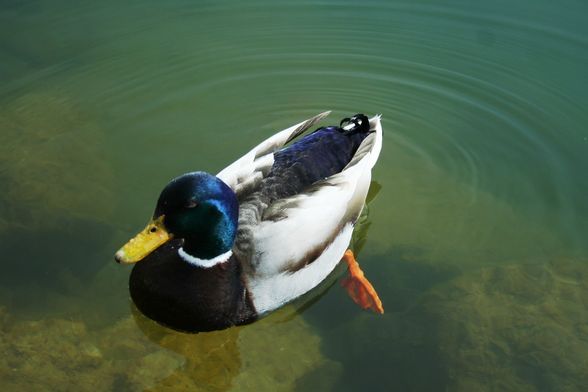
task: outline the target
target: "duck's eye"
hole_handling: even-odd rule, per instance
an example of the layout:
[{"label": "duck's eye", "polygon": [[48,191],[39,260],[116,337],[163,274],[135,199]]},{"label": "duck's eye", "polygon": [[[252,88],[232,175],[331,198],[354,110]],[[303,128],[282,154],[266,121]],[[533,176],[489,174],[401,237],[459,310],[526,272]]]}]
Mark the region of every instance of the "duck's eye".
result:
[{"label": "duck's eye", "polygon": [[186,205],[185,207],[188,208],[193,208],[197,206],[198,205],[197,201],[193,200],[190,200]]},{"label": "duck's eye", "polygon": [[157,231],[157,227],[153,226],[154,227],[151,227],[149,231],[152,233],[155,233]]}]

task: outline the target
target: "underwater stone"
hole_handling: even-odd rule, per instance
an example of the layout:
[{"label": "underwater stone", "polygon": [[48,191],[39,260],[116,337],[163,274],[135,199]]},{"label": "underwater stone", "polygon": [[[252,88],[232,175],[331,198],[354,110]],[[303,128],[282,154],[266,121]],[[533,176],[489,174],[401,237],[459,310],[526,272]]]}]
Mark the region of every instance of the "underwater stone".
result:
[{"label": "underwater stone", "polygon": [[498,266],[470,272],[433,289],[422,298],[420,305],[412,314],[423,314],[433,334],[427,343],[432,351],[436,351],[446,377],[448,390],[463,391],[543,391],[552,390],[583,391],[588,383],[588,342],[584,329],[588,324],[588,282],[585,278],[588,273],[588,262],[584,260],[559,260],[546,264],[537,264]]},{"label": "underwater stone", "polygon": [[104,156],[105,152],[101,148],[103,136],[99,130],[69,99],[45,93],[28,93],[0,106],[0,171],[0,181],[3,191],[0,197],[0,209],[3,222],[0,222],[0,228],[58,228],[71,218],[104,221],[113,213],[113,171]]},{"label": "underwater stone", "polygon": [[[81,320],[47,319],[35,321],[22,321],[14,320],[9,317],[8,323],[0,331],[0,349],[3,355],[0,359],[0,390],[7,391],[51,390],[76,391],[111,391],[114,385],[125,385],[125,390],[139,391],[148,386],[149,379],[130,383],[129,375],[133,373],[163,376],[162,372],[170,369],[161,367],[163,360],[177,367],[181,360],[178,356],[151,343],[138,330],[130,318],[107,328],[90,331]],[[160,356],[160,360],[155,362],[150,360],[155,354]],[[123,344],[128,350],[119,350]]]},{"label": "underwater stone", "polygon": [[[374,390],[425,391],[584,391],[588,382],[588,260],[561,259],[549,263],[500,265],[462,272],[455,270],[435,270],[436,266],[427,267],[421,262],[401,262],[405,257],[394,258],[388,253],[385,266],[388,284],[379,285],[383,300],[402,298],[399,302],[390,301],[385,314],[379,317],[359,310],[350,320],[352,309],[346,315],[322,328],[330,328],[322,342],[325,355],[341,361],[344,368],[333,390],[344,391],[362,390],[366,379],[378,381]],[[405,292],[412,285],[413,292]]]},{"label": "underwater stone", "polygon": [[126,318],[102,328],[91,329],[81,320],[50,318],[32,321],[15,320],[4,308],[0,308],[0,349],[3,354],[0,358],[0,391],[52,390],[99,391],[123,390],[128,391],[223,391],[260,390],[283,391],[295,390],[298,382],[311,372],[322,369],[328,377],[325,385],[331,385],[339,374],[340,367],[336,362],[326,359],[320,351],[320,338],[300,316],[285,320],[271,317],[252,325],[209,333],[187,334],[166,329],[139,315],[140,319]]},{"label": "underwater stone", "polygon": [[[93,274],[104,262],[95,252],[88,256],[88,249],[97,249],[98,244],[104,244],[113,231],[109,223],[114,215],[115,202],[113,170],[106,156],[103,133],[95,124],[72,100],[58,92],[49,91],[26,93],[0,103],[0,203],[0,252],[4,255],[5,273],[0,276],[0,284],[15,287],[33,281],[45,286],[52,284],[57,285],[57,275],[65,269],[69,269],[76,276],[85,278]],[[48,263],[47,260],[59,260],[59,263]],[[30,246],[33,237],[35,246]]]}]

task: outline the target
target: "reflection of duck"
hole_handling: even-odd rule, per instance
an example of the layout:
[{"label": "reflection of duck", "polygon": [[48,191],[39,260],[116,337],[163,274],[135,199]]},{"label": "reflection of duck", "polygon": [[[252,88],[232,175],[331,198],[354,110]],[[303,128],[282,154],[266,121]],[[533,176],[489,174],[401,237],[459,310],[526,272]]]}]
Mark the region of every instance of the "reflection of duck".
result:
[{"label": "reflection of duck", "polygon": [[188,334],[164,328],[143,316],[135,307],[131,307],[133,317],[136,325],[147,338],[155,344],[177,354],[180,360],[176,365],[168,359],[170,354],[168,352],[165,362],[157,363],[157,374],[161,377],[154,378],[152,373],[142,379],[143,383],[150,380],[145,391],[154,392],[185,390],[195,391],[204,389],[209,390],[212,385],[215,391],[228,391],[243,367],[238,339],[241,332],[238,327],[206,334]]},{"label": "reflection of duck", "polygon": [[343,120],[340,125],[320,128],[289,146],[283,147],[329,113],[324,113],[273,135],[215,176],[202,172],[187,173],[171,181],[162,191],[152,220],[146,228],[116,253],[117,262],[136,263],[130,278],[130,293],[137,307],[147,316],[172,328],[190,331],[208,331],[251,322],[308,292],[326,278],[342,258],[348,263],[351,276],[345,283],[353,299],[363,307],[383,312],[381,303],[375,291],[365,278],[348,247],[354,225],[364,205],[371,178],[371,171],[381,150],[382,132],[379,115],[370,120],[362,114]]},{"label": "reflection of duck", "polygon": [[131,307],[136,325],[151,342],[165,349],[165,352],[156,352],[145,357],[137,362],[137,367],[130,368],[130,378],[144,388],[145,392],[159,392],[185,390],[193,391],[212,390],[220,392],[227,390],[285,390],[298,389],[300,382],[318,371],[321,376],[320,386],[333,382],[340,377],[341,365],[325,357],[321,351],[321,338],[314,328],[301,317],[289,317],[293,311],[288,305],[253,325],[233,328],[201,334],[184,333],[171,330],[158,325],[141,314],[135,306]]}]

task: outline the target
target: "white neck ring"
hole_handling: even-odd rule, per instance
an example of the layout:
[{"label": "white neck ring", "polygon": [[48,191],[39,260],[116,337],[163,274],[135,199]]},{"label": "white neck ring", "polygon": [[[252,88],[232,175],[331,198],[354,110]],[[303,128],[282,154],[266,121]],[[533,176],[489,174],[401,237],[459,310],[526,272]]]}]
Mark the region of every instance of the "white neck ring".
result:
[{"label": "white neck ring", "polygon": [[230,250],[213,258],[209,259],[201,259],[197,257],[190,255],[184,251],[183,247],[178,248],[178,253],[182,259],[190,264],[203,268],[210,268],[222,263],[226,262],[230,258],[232,254],[232,250]]}]

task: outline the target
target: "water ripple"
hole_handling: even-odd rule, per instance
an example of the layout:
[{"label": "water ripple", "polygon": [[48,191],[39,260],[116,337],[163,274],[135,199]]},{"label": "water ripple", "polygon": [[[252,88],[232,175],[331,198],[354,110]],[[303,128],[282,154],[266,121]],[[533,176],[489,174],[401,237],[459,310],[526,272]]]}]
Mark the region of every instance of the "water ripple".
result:
[{"label": "water ripple", "polygon": [[[2,91],[13,91],[55,75],[60,88],[77,93],[88,104],[103,107],[127,136],[136,137],[151,127],[164,135],[180,132],[190,136],[189,125],[214,126],[213,117],[222,116],[228,133],[235,134],[233,127],[245,127],[244,134],[259,132],[259,124],[277,124],[330,108],[337,117],[356,111],[384,114],[387,142],[403,147],[427,165],[440,169],[471,188],[470,203],[475,203],[479,192],[489,192],[546,221],[565,219],[578,232],[574,211],[588,209],[573,187],[588,188],[587,180],[571,175],[578,166],[587,167],[579,144],[585,135],[585,93],[588,39],[580,17],[566,15],[565,24],[556,6],[539,19],[514,6],[508,13],[490,3],[473,8],[456,2],[448,4],[371,1],[362,2],[361,7],[341,1],[271,3],[264,1],[236,4],[179,2],[155,5],[157,14],[135,2],[123,14],[113,17],[109,4],[90,2],[64,13],[55,13],[48,23],[65,28],[87,26],[84,41],[92,43],[28,76],[12,80]],[[562,70],[554,78],[554,66]]]}]

